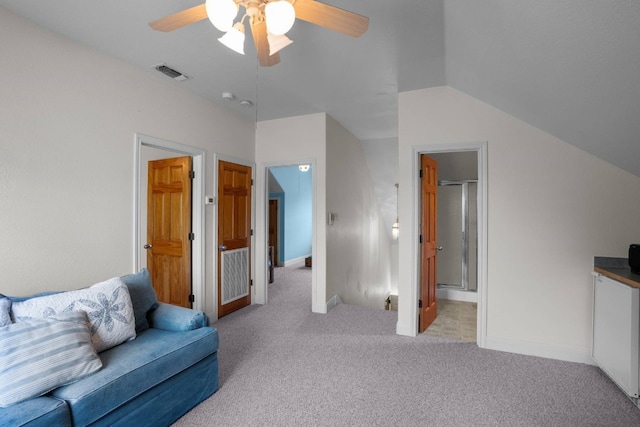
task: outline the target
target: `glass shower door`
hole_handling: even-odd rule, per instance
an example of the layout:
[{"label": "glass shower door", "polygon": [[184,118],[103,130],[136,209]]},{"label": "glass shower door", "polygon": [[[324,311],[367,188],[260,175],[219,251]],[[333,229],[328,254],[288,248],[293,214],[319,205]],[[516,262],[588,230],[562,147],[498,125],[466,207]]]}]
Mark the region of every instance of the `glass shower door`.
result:
[{"label": "glass shower door", "polygon": [[439,249],[436,261],[437,282],[438,286],[443,286],[463,288],[462,274],[463,251],[462,226],[463,219],[462,212],[462,185],[441,185],[438,187],[437,212],[437,245]]},{"label": "glass shower door", "polygon": [[438,252],[437,259],[437,283],[439,287],[446,287],[477,292],[477,183],[473,181],[441,181],[438,186],[437,229]]}]

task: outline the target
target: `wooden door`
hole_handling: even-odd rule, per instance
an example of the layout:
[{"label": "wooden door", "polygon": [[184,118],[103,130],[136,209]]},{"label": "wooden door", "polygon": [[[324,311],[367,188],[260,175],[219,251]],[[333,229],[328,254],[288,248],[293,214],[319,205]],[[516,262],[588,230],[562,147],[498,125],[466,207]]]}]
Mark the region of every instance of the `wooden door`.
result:
[{"label": "wooden door", "polygon": [[159,301],[189,308],[192,306],[191,279],[191,163],[191,157],[184,157],[152,161],[148,163],[147,228],[147,264]]},{"label": "wooden door", "polygon": [[251,304],[250,253],[252,231],[251,227],[252,171],[251,167],[219,160],[218,169],[218,318]]},{"label": "wooden door", "polygon": [[423,332],[435,319],[437,315],[436,292],[436,282],[437,222],[437,162],[425,155],[421,155],[421,185],[420,242],[420,275],[419,332]]},{"label": "wooden door", "polygon": [[268,222],[269,226],[268,245],[274,247],[273,265],[276,266],[280,264],[278,263],[279,257],[278,239],[279,231],[279,200],[275,199],[269,199],[269,218]]}]

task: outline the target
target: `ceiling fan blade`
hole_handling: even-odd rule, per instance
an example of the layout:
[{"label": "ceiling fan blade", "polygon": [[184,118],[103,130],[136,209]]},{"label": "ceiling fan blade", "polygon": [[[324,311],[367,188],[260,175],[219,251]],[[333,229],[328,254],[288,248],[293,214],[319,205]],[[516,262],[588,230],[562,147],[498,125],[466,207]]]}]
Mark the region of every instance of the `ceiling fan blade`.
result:
[{"label": "ceiling fan blade", "polygon": [[369,18],[352,12],[312,0],[295,0],[294,6],[296,14],[296,18],[348,35],[354,37],[358,37],[367,31],[369,23]]},{"label": "ceiling fan blade", "polygon": [[190,24],[194,23],[207,18],[205,3],[167,16],[149,23],[149,26],[153,29],[158,31],[169,32]]},{"label": "ceiling fan blade", "polygon": [[279,52],[272,55],[268,54],[270,50],[267,38],[267,34],[266,23],[263,21],[256,24],[251,23],[251,29],[258,56],[258,61],[261,66],[272,66],[278,64],[280,60]]}]

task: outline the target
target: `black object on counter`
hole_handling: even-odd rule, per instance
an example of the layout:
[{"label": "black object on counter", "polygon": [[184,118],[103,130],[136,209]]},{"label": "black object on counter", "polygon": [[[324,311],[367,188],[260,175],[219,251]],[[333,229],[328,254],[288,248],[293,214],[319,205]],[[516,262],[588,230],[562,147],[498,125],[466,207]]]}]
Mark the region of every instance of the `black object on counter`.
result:
[{"label": "black object on counter", "polygon": [[636,274],[640,274],[640,244],[631,244],[629,248],[628,260],[629,266],[632,272]]}]

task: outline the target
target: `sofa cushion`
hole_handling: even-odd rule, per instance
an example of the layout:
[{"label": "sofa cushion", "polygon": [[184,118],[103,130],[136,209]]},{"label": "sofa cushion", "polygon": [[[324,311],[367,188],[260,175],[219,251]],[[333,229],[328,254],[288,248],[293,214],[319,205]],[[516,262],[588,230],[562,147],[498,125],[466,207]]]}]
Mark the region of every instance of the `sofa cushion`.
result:
[{"label": "sofa cushion", "polygon": [[11,406],[7,408],[0,408],[0,426],[23,427],[69,427],[72,425],[70,416],[70,412],[65,402],[51,397],[43,396],[24,401]]},{"label": "sofa cushion", "polygon": [[119,344],[127,340],[135,338],[135,320],[128,289],[120,278],[114,278],[83,289],[30,298],[22,301],[13,301],[11,310],[15,322],[32,318],[45,318],[53,315],[70,311],[85,311],[90,323],[92,338],[96,350],[100,352]]},{"label": "sofa cushion", "polygon": [[0,407],[5,407],[43,394],[59,386],[73,382],[100,369],[102,364],[93,347],[85,312],[75,311],[44,319],[35,319],[16,323],[0,328]]},{"label": "sofa cushion", "polygon": [[3,295],[0,295],[0,327],[2,327],[11,324],[12,322],[10,314],[11,304],[11,300]]},{"label": "sofa cushion", "polygon": [[147,313],[157,308],[158,304],[157,296],[153,288],[148,269],[144,268],[137,273],[127,275],[122,277],[123,282],[127,285],[129,292],[135,316],[135,328],[138,333],[150,327],[147,318]]},{"label": "sofa cushion", "polygon": [[190,331],[180,332],[167,331],[151,328],[140,333],[136,339],[113,348],[100,354],[104,368],[90,377],[52,391],[52,396],[65,400],[71,409],[72,417],[76,425],[87,425],[96,421],[150,389],[217,351],[218,347],[218,333],[214,328],[206,327]]}]

